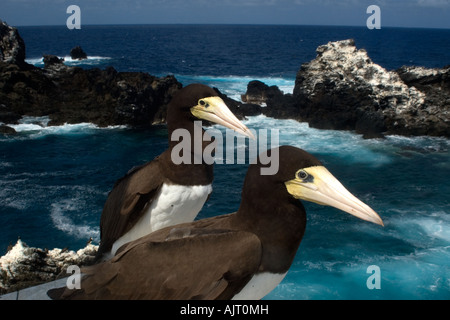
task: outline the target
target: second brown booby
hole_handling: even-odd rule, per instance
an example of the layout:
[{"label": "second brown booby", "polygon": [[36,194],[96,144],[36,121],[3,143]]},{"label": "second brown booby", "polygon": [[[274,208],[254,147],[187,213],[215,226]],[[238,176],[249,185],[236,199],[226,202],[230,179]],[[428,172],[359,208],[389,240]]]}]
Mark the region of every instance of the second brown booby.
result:
[{"label": "second brown booby", "polygon": [[[118,180],[109,194],[103,209],[100,224],[101,237],[97,258],[103,260],[113,256],[119,247],[128,242],[132,241],[164,227],[180,223],[193,221],[209,196],[212,190],[213,172],[213,166],[200,161],[196,162],[194,158],[199,156],[196,152],[194,131],[199,129],[196,120],[205,120],[222,125],[246,136],[255,138],[248,128],[237,119],[214,89],[202,84],[191,84],[180,90],[169,103],[167,113],[167,123],[169,138],[169,148],[163,153],[152,161],[131,170],[122,178]],[[171,139],[172,133],[178,129],[184,129],[192,136],[191,163],[174,164],[172,157],[172,150],[177,142]],[[208,145],[200,141],[203,149]]]},{"label": "second brown booby", "polygon": [[354,196],[312,155],[296,147],[282,146],[279,150],[279,172],[274,175],[261,175],[260,168],[264,166],[260,163],[250,165],[243,185],[241,205],[236,213],[209,218],[165,228],[124,245],[111,260],[85,269],[79,290],[70,290],[66,288],[54,290],[48,293],[52,298],[63,299],[174,299],[178,300],[195,299],[261,299],[276,287],[282,280],[292,264],[306,227],[306,213],[300,199],[335,207],[364,220],[383,225],[381,218],[369,207]]}]

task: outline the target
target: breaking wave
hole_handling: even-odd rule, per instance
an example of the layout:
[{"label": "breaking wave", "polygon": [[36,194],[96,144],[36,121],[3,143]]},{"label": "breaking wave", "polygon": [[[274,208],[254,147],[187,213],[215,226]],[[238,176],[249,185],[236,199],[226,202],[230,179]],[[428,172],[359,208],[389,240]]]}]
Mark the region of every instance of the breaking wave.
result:
[{"label": "breaking wave", "polygon": [[[64,64],[68,65],[69,66],[94,66],[100,64],[107,63],[112,59],[111,57],[93,56],[88,56],[88,58],[83,60],[73,59],[69,56],[65,56],[63,57],[59,57],[60,59],[64,59]],[[26,62],[33,65],[37,67],[43,67],[44,65],[43,57],[38,57],[40,58],[34,58],[26,59]]]},{"label": "breaking wave", "polygon": [[82,215],[82,210],[85,209],[83,205],[80,208],[79,200],[75,199],[67,199],[51,204],[51,212],[50,214],[54,227],[70,236],[74,237],[78,239],[84,239],[88,240],[90,238],[98,242],[100,237],[100,233],[98,227],[92,227],[86,224],[80,223],[78,224],[69,216],[74,215]]},{"label": "breaking wave", "polygon": [[8,126],[16,130],[21,135],[6,137],[0,137],[0,139],[9,140],[20,139],[30,139],[43,137],[47,135],[82,134],[91,134],[97,130],[114,129],[126,128],[126,126],[110,126],[105,128],[101,128],[96,125],[91,123],[65,124],[57,126],[48,126],[50,119],[48,116],[39,117],[25,116],[21,119],[20,119],[18,124],[8,124]]}]

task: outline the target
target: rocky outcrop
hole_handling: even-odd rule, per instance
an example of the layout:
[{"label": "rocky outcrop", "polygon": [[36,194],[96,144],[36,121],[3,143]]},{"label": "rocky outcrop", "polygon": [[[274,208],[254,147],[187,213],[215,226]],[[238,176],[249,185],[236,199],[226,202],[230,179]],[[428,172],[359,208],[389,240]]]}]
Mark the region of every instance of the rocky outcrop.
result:
[{"label": "rocky outcrop", "polygon": [[354,130],[368,138],[381,137],[385,134],[442,136],[450,137],[450,66],[439,69],[429,69],[421,67],[403,67],[394,71],[389,71],[374,63],[364,49],[357,49],[353,39],[327,43],[317,48],[317,58],[302,65],[297,75],[293,94],[284,94],[275,86],[270,87],[259,81],[251,81],[248,85],[246,93],[242,95],[242,101],[267,106],[259,110],[265,115],[280,119],[294,119],[299,121],[308,122],[310,126],[323,129]]},{"label": "rocky outcrop", "polygon": [[[297,75],[293,94],[285,94],[275,86],[268,86],[258,80],[250,82],[246,92],[242,97],[244,104],[221,95],[238,118],[261,114],[280,119],[292,119],[308,122],[312,127],[343,130],[355,130],[367,137],[380,137],[384,134],[449,136],[450,92],[449,67],[441,69],[429,69],[417,67],[404,67],[395,71],[389,71],[374,63],[363,49],[357,49],[353,40],[342,40],[317,47],[316,59],[302,65]],[[77,67],[69,67],[56,56],[44,56],[44,69],[25,64],[25,46],[16,29],[0,22],[0,124],[16,123],[23,115],[38,116],[50,116],[49,126],[67,123],[89,122],[102,126],[118,125],[143,126],[165,123],[167,105],[173,95],[182,85],[172,76],[158,78],[146,73],[132,72],[117,72],[112,66],[102,70],[96,68],[87,70]]]},{"label": "rocky outcrop", "polygon": [[87,55],[84,51],[80,46],[75,46],[77,47],[72,48],[70,52],[70,55],[72,59],[77,60],[82,60],[87,59]]},{"label": "rocky outcrop", "polygon": [[88,122],[103,126],[118,125],[149,126],[155,123],[161,123],[165,121],[165,109],[172,96],[182,85],[172,76],[158,78],[145,73],[117,72],[113,67],[109,67],[104,70],[94,69],[84,70],[80,68],[71,68],[63,72],[52,73],[51,79],[59,84],[56,93],[59,101],[55,107],[55,111],[49,114],[51,119],[49,125],[56,125],[64,123],[73,123]]},{"label": "rocky outcrop", "polygon": [[251,103],[243,103],[230,98],[226,95],[222,93],[219,89],[214,87],[213,89],[218,93],[218,96],[222,98],[231,111],[237,118],[242,120],[243,119],[247,116],[253,116],[258,115],[262,113],[262,109],[260,105]]},{"label": "rocky outcrop", "polygon": [[416,129],[419,134],[436,136],[441,135],[446,136],[450,136],[450,65],[440,69],[431,69],[420,67],[405,66],[395,71],[408,87],[414,87],[421,92],[425,94],[425,98],[422,107],[417,113],[411,112],[411,116],[419,124],[415,127],[421,127]]},{"label": "rocky outcrop", "polygon": [[302,65],[297,75],[294,91],[295,106],[298,110],[300,118],[314,127],[321,128],[345,130],[355,130],[363,134],[367,137],[377,137],[383,134],[450,136],[449,128],[450,120],[450,109],[448,89],[448,69],[439,71],[432,71],[422,68],[420,73],[424,76],[413,75],[412,69],[404,68],[399,71],[389,71],[374,63],[368,56],[364,49],[357,49],[353,40],[331,42],[318,48],[316,58],[310,62]]},{"label": "rocky outcrop", "polygon": [[10,27],[3,23],[0,26],[2,57],[0,64],[0,123],[8,124],[15,123],[24,115],[33,116],[50,116],[49,125],[58,125],[68,123],[90,122],[102,127],[114,125],[149,126],[165,122],[166,108],[174,93],[180,89],[182,85],[172,76],[159,78],[146,73],[136,72],[117,72],[112,66],[102,70],[96,68],[87,70],[77,67],[66,66],[61,59],[52,55],[44,55],[44,69],[38,68],[25,63],[25,49],[23,41],[15,28]]},{"label": "rocky outcrop", "polygon": [[0,134],[9,135],[15,134],[17,133],[15,129],[11,127],[4,125],[0,125]]},{"label": "rocky outcrop", "polygon": [[241,101],[251,104],[257,104],[259,105],[266,104],[268,100],[274,99],[281,97],[284,93],[276,86],[269,86],[262,82],[258,80],[254,80],[249,82],[247,86],[247,90],[245,94],[241,96]]},{"label": "rocky outcrop", "polygon": [[9,26],[4,22],[0,19],[0,62],[18,64],[16,65],[24,66],[26,65],[25,60],[25,44],[22,38],[21,38],[17,29]]},{"label": "rocky outcrop", "polygon": [[245,94],[241,95],[241,100],[248,104],[242,105],[241,109],[243,112],[242,116],[251,116],[261,114],[263,114],[269,117],[280,119],[298,119],[298,111],[293,102],[293,98],[291,94],[285,94],[276,86],[269,86],[258,80],[253,80],[247,84],[247,90]]},{"label": "rocky outcrop", "polygon": [[60,58],[54,55],[45,55],[43,56],[44,68],[48,69],[52,69],[51,68],[55,70],[58,69],[62,69],[66,67],[64,64],[64,58]]},{"label": "rocky outcrop", "polygon": [[29,247],[24,242],[19,239],[15,245],[10,247],[8,251],[4,256],[0,257],[0,294],[16,291],[25,288],[54,280],[60,277],[68,276],[67,271],[68,267],[73,265],[80,267],[86,266],[94,263],[96,254],[98,247],[89,242],[86,247],[81,249],[76,252],[65,249],[55,249],[51,250]]},{"label": "rocky outcrop", "polygon": [[51,120],[49,125],[57,125],[68,123],[90,122],[100,126],[122,125],[141,126],[149,126],[155,123],[163,123],[165,119],[165,110],[166,106],[175,92],[181,88],[181,84],[172,76],[158,78],[145,73],[117,72],[114,68],[110,67],[104,70],[96,69],[85,70],[81,68],[65,66],[57,57],[46,56],[45,61],[46,65],[44,69],[34,68],[25,70],[14,64],[0,63],[0,100],[2,104],[0,111],[0,122],[7,123],[15,123],[22,115],[37,116],[49,116]]}]

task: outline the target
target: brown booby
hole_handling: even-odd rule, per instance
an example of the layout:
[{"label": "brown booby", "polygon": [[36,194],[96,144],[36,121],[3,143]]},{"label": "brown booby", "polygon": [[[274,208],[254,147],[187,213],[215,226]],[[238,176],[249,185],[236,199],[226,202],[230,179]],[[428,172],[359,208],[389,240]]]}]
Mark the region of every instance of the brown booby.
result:
[{"label": "brown booby", "polygon": [[250,165],[244,183],[240,207],[236,213],[209,218],[165,228],[124,245],[111,260],[85,269],[80,290],[58,289],[48,293],[52,298],[69,299],[261,299],[276,287],[282,280],[292,264],[306,227],[306,213],[300,199],[335,207],[364,220],[383,225],[381,218],[369,207],[354,196],[313,156],[303,150],[289,146],[281,146],[279,150],[279,172],[274,175],[260,175],[260,168],[264,166],[260,162]]},{"label": "brown booby", "polygon": [[[203,161],[202,152],[211,142],[193,141],[196,136],[195,132],[205,132],[195,121],[205,120],[222,125],[244,135],[254,139],[253,135],[245,125],[240,122],[218,95],[216,91],[209,87],[201,84],[191,84],[180,90],[169,103],[167,113],[167,123],[169,138],[169,148],[163,153],[152,161],[131,170],[123,177],[117,181],[107,199],[102,212],[100,224],[101,237],[97,258],[104,260],[114,255],[120,246],[164,227],[194,220],[212,191],[213,171],[213,166]],[[172,134],[178,129],[185,129],[191,138],[191,161],[175,164],[172,158],[172,151],[179,141],[172,141]],[[195,142],[203,149],[199,151]]]}]

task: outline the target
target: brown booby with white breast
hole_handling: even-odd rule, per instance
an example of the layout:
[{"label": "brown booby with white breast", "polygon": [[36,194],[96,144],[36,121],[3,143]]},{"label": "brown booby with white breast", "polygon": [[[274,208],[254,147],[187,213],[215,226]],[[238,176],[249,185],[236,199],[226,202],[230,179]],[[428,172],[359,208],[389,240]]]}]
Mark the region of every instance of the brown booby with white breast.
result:
[{"label": "brown booby with white breast", "polygon": [[[169,138],[169,148],[163,153],[152,161],[131,170],[122,178],[118,180],[109,194],[103,209],[100,223],[101,239],[97,256],[99,260],[105,260],[114,255],[118,248],[124,244],[137,239],[163,227],[193,221],[203,206],[212,190],[213,172],[213,165],[204,163],[203,159],[198,162],[199,153],[212,142],[194,141],[195,135],[196,130],[204,131],[195,120],[205,120],[222,125],[246,136],[254,138],[249,129],[236,118],[215,90],[205,85],[199,84],[191,84],[180,90],[169,103],[167,113],[167,123]],[[191,138],[191,161],[175,164],[172,158],[172,151],[178,142],[171,139],[173,131],[184,128]],[[196,143],[201,146],[202,150],[196,149]]]},{"label": "brown booby with white breast", "polygon": [[85,269],[80,290],[61,289],[48,292],[52,298],[67,299],[261,299],[280,283],[292,264],[306,227],[306,213],[300,199],[338,208],[364,220],[383,225],[381,218],[369,207],[354,196],[314,157],[301,149],[283,145],[279,150],[279,171],[274,175],[261,175],[260,170],[263,166],[260,162],[250,165],[244,183],[240,207],[236,213],[209,218],[165,228],[124,245],[111,260]]}]

